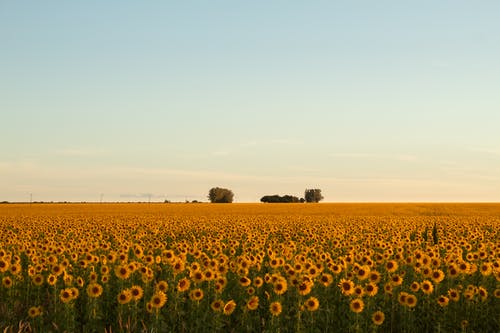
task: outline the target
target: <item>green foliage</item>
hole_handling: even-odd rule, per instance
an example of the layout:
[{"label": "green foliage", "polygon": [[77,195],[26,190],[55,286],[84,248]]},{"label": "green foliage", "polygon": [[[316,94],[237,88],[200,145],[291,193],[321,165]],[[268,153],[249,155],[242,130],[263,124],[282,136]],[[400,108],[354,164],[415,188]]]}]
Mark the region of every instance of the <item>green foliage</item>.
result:
[{"label": "green foliage", "polygon": [[234,194],[231,190],[224,188],[214,187],[216,188],[211,188],[208,195],[208,199],[209,199],[211,203],[231,203],[233,202]]},{"label": "green foliage", "polygon": [[302,202],[305,200],[303,199],[299,199],[298,197],[290,195],[286,195],[282,196],[278,195],[266,195],[261,198],[260,201],[264,203],[297,203]]},{"label": "green foliage", "polygon": [[321,193],[321,189],[306,189],[305,192],[304,197],[306,202],[311,203],[316,203],[320,201],[324,198]]},{"label": "green foliage", "polygon": [[432,233],[433,241],[434,245],[437,245],[439,241],[438,236],[438,234],[436,222],[434,222],[433,229],[432,228]]}]

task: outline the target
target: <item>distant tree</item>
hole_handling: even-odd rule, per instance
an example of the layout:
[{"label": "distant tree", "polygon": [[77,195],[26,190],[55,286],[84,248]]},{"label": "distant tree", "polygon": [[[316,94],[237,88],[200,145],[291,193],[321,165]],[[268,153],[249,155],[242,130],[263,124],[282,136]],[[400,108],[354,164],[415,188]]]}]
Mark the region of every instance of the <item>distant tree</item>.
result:
[{"label": "distant tree", "polygon": [[234,194],[231,190],[224,188],[214,187],[216,188],[211,188],[208,195],[208,199],[209,199],[211,203],[231,203],[233,202]]},{"label": "distant tree", "polygon": [[266,195],[261,198],[260,201],[264,203],[296,203],[301,202],[299,198],[295,196],[289,195],[280,196],[278,195]]},{"label": "distant tree", "polygon": [[311,203],[316,203],[320,201],[324,198],[321,193],[321,189],[306,189],[305,192],[304,197],[306,202]]}]

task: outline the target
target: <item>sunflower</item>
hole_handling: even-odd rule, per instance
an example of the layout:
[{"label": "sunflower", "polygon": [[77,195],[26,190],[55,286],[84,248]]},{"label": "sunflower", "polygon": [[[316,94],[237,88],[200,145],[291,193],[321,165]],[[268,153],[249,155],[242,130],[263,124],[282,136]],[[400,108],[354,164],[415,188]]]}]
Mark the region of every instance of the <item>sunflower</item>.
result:
[{"label": "sunflower", "polygon": [[138,301],[143,297],[144,293],[143,288],[137,285],[133,285],[130,289],[132,300],[137,301]]},{"label": "sunflower", "polygon": [[100,271],[102,275],[106,275],[109,274],[110,271],[109,266],[105,265],[103,265],[102,267],[101,265]]},{"label": "sunflower", "polygon": [[444,279],[445,275],[440,269],[435,269],[431,274],[431,279],[435,282],[433,283],[439,284]]},{"label": "sunflower", "polygon": [[215,278],[216,274],[212,269],[208,269],[203,272],[204,277],[204,280],[207,281],[211,281]]},{"label": "sunflower", "polygon": [[486,301],[486,300],[488,297],[488,292],[484,287],[480,286],[478,289],[478,293],[479,297],[482,302]]},{"label": "sunflower", "polygon": [[406,306],[411,308],[415,307],[417,303],[417,299],[415,295],[409,294],[407,294],[405,298],[405,304]]},{"label": "sunflower", "polygon": [[185,265],[183,260],[179,259],[174,262],[173,267],[172,265],[174,275],[177,275],[181,273],[185,270]]},{"label": "sunflower", "polygon": [[472,301],[474,299],[475,293],[475,292],[471,290],[467,290],[464,292],[464,296],[467,301]]},{"label": "sunflower", "polygon": [[247,309],[251,311],[256,310],[258,308],[259,304],[259,300],[258,296],[252,296],[248,301],[246,305]]},{"label": "sunflower", "polygon": [[327,273],[323,273],[320,278],[320,282],[323,286],[328,287],[333,281],[333,277],[332,275]]},{"label": "sunflower", "polygon": [[279,258],[274,258],[269,261],[269,263],[270,267],[274,269],[278,269],[276,268],[280,267],[280,262]]},{"label": "sunflower", "polygon": [[297,288],[300,295],[304,296],[310,293],[312,289],[313,285],[313,283],[308,281],[303,281],[298,284]]},{"label": "sunflower", "polygon": [[247,276],[249,273],[249,269],[245,267],[239,267],[237,270],[237,275],[240,276]]},{"label": "sunflower", "polygon": [[239,281],[239,283],[242,287],[246,287],[250,285],[252,281],[252,280],[245,276],[241,276],[243,277],[240,277],[238,283]]},{"label": "sunflower", "polygon": [[269,308],[272,315],[274,316],[278,316],[281,314],[282,310],[282,304],[278,301],[276,301],[271,303]]},{"label": "sunflower", "polygon": [[44,283],[44,279],[42,275],[40,274],[34,274],[32,278],[32,283],[36,286],[40,286]]},{"label": "sunflower", "polygon": [[356,273],[358,280],[362,281],[367,279],[368,277],[369,279],[370,267],[366,265],[360,266]]},{"label": "sunflower", "polygon": [[151,255],[147,255],[143,257],[143,262],[144,260],[145,264],[149,266],[154,264],[155,262],[155,258]]},{"label": "sunflower", "polygon": [[218,312],[222,311],[225,304],[224,303],[222,300],[214,300],[210,305],[213,311]]},{"label": "sunflower", "polygon": [[177,291],[179,292],[183,292],[189,289],[190,287],[190,280],[186,278],[182,278],[182,279],[178,281],[177,287]]},{"label": "sunflower", "polygon": [[284,294],[287,290],[287,281],[284,279],[278,279],[274,284],[274,289],[273,287],[274,292],[278,295],[280,295]]},{"label": "sunflower", "polygon": [[49,276],[47,278],[47,283],[52,286],[54,286],[57,282],[57,276],[53,275],[54,274],[49,274]]},{"label": "sunflower", "polygon": [[319,300],[315,297],[310,297],[310,298],[306,300],[304,304],[306,309],[311,312],[314,311],[318,310],[319,306]]},{"label": "sunflower", "polygon": [[198,288],[191,290],[189,294],[189,298],[194,301],[198,302],[202,300],[204,296],[203,290],[199,288]]},{"label": "sunflower", "polygon": [[235,301],[231,300],[224,305],[223,309],[223,313],[226,315],[231,315],[234,311],[236,307],[236,305]]},{"label": "sunflower", "polygon": [[437,300],[438,304],[442,307],[444,307],[448,306],[449,302],[449,298],[443,295],[440,295]]},{"label": "sunflower", "polygon": [[147,284],[153,280],[154,278],[154,273],[148,266],[146,269],[146,272],[141,274],[141,278],[144,283]]},{"label": "sunflower", "polygon": [[147,267],[145,266],[140,266],[137,262],[133,261],[126,264],[126,265],[131,274],[138,270],[138,269],[142,269],[144,274],[147,270]]},{"label": "sunflower", "polygon": [[458,266],[454,264],[451,264],[448,268],[448,277],[452,278],[456,278],[460,273]]},{"label": "sunflower", "polygon": [[20,264],[19,263],[15,263],[10,266],[10,271],[12,275],[17,275],[21,273],[22,272],[22,268]]},{"label": "sunflower", "polygon": [[73,276],[71,274],[67,274],[65,271],[63,275],[63,280],[66,286],[69,286],[73,284]]},{"label": "sunflower", "polygon": [[378,326],[382,325],[385,319],[385,314],[381,311],[377,311],[373,313],[371,318],[373,323]]},{"label": "sunflower", "polygon": [[52,274],[53,274],[57,276],[61,275],[64,271],[64,267],[63,266],[58,264],[54,264],[51,269]]},{"label": "sunflower", "polygon": [[375,296],[378,292],[378,287],[375,283],[371,283],[371,282],[367,284],[364,289],[365,294],[371,297]]},{"label": "sunflower", "polygon": [[310,277],[315,277],[320,273],[318,269],[316,268],[318,267],[312,266],[308,268],[307,273]]},{"label": "sunflower", "polygon": [[151,301],[150,301],[154,309],[159,309],[164,306],[167,300],[167,298],[166,294],[160,291],[158,291],[153,294]]},{"label": "sunflower", "polygon": [[393,286],[392,283],[389,282],[384,285],[384,293],[388,295],[392,295],[393,290]]},{"label": "sunflower", "polygon": [[488,262],[483,262],[480,267],[479,269],[480,273],[484,276],[489,276],[493,272],[492,265]]},{"label": "sunflower", "polygon": [[11,288],[13,284],[13,281],[11,277],[9,276],[5,276],[7,277],[3,277],[2,281],[2,285],[6,288]]},{"label": "sunflower", "polygon": [[205,280],[205,276],[201,270],[195,270],[190,273],[191,280],[196,284],[200,284],[201,283]]},{"label": "sunflower", "polygon": [[353,294],[354,292],[354,283],[352,280],[346,279],[341,279],[338,286],[339,286],[343,295],[349,296]]},{"label": "sunflower", "polygon": [[342,271],[342,266],[341,266],[337,264],[333,264],[332,266],[331,264],[330,270],[331,270],[333,274],[337,275],[341,273]]},{"label": "sunflower", "polygon": [[92,284],[93,283],[97,282],[98,277],[97,273],[93,272],[92,271],[89,275],[89,280]]},{"label": "sunflower", "polygon": [[92,283],[87,286],[87,292],[88,296],[92,298],[96,298],[100,297],[103,291],[103,289],[101,285],[97,283]]},{"label": "sunflower", "polygon": [[398,302],[402,305],[406,305],[406,299],[409,294],[405,292],[400,292],[398,296]]},{"label": "sunflower", "polygon": [[350,302],[350,310],[356,313],[360,313],[363,311],[364,307],[364,303],[362,299],[356,298]]},{"label": "sunflower", "polygon": [[460,298],[460,292],[459,294],[458,290],[452,288],[448,290],[448,295],[450,300],[456,302],[458,302]]},{"label": "sunflower", "polygon": [[70,288],[66,288],[61,290],[59,296],[60,300],[64,303],[69,303],[72,299],[73,301],[73,292]]},{"label": "sunflower", "polygon": [[390,260],[386,262],[385,267],[387,271],[387,272],[391,273],[395,272],[398,268],[399,267],[397,261],[393,260]]},{"label": "sunflower", "polygon": [[418,282],[414,281],[410,286],[410,288],[413,292],[417,292],[420,288],[420,284]]},{"label": "sunflower", "polygon": [[400,275],[396,274],[391,277],[391,282],[390,282],[393,287],[400,286],[402,284],[403,280],[403,279]]},{"label": "sunflower", "polygon": [[216,283],[221,284],[223,288],[224,287],[227,285],[227,278],[225,276],[221,276],[216,279]]},{"label": "sunflower", "polygon": [[214,286],[214,289],[216,293],[222,293],[225,287],[224,285],[218,282],[216,282]]},{"label": "sunflower", "polygon": [[120,266],[116,266],[114,270],[115,274],[120,280],[124,280],[128,279],[131,273],[128,266],[126,265],[118,265]]},{"label": "sunflower", "polygon": [[433,284],[428,280],[424,280],[421,284],[421,290],[426,294],[431,294],[433,292],[434,288]]},{"label": "sunflower", "polygon": [[263,287],[262,286],[264,282],[262,278],[258,276],[256,277],[255,277],[253,281],[253,285],[257,288]]},{"label": "sunflower", "polygon": [[252,295],[255,294],[255,290],[256,291],[254,287],[253,286],[249,286],[246,290],[246,291],[248,295]]},{"label": "sunflower", "polygon": [[132,295],[129,289],[124,289],[126,290],[122,290],[117,296],[118,303],[122,304],[123,305],[129,303],[132,299]]},{"label": "sunflower", "polygon": [[40,315],[41,315],[42,312],[41,307],[33,306],[35,307],[30,307],[28,311],[28,314],[30,318],[34,318]]},{"label": "sunflower", "polygon": [[156,291],[166,292],[168,289],[168,285],[167,281],[163,280],[161,280],[156,283],[155,288]]},{"label": "sunflower", "polygon": [[464,261],[463,261],[458,264],[458,270],[460,273],[467,274],[469,273],[471,268],[469,263]]},{"label": "sunflower", "polygon": [[5,272],[9,269],[10,265],[10,264],[9,260],[6,260],[2,258],[1,260],[0,258],[0,273],[4,273]]},{"label": "sunflower", "polygon": [[354,292],[353,294],[357,297],[361,297],[363,296],[365,292],[364,293],[364,288],[360,285],[358,285],[354,287]]},{"label": "sunflower", "polygon": [[375,284],[380,282],[381,278],[381,276],[379,272],[374,270],[370,271],[370,272],[368,277],[370,282]]}]

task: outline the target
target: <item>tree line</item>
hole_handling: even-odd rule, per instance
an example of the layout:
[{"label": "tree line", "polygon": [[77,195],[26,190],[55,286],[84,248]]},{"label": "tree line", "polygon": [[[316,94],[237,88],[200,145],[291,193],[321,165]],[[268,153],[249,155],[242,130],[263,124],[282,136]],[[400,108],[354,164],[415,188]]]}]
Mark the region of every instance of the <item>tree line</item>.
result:
[{"label": "tree line", "polygon": [[[259,200],[264,203],[305,203],[303,202],[312,203],[316,203],[320,201],[324,198],[321,193],[321,189],[306,189],[304,192],[304,198],[299,198],[292,195],[285,195],[281,196],[276,194],[274,195],[265,195]],[[234,198],[234,193],[230,189],[218,187],[214,187],[209,190],[208,198],[211,203],[232,203]]]}]

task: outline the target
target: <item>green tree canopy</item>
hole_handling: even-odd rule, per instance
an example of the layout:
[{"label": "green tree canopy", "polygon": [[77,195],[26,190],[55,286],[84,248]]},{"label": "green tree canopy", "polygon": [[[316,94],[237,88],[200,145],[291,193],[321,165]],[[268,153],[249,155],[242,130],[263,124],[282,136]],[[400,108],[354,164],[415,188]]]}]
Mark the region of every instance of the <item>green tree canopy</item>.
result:
[{"label": "green tree canopy", "polygon": [[231,190],[224,188],[214,187],[209,190],[208,199],[209,199],[211,203],[231,203],[233,202],[234,194]]},{"label": "green tree canopy", "polygon": [[324,198],[321,193],[321,189],[306,189],[305,192],[304,197],[307,203],[316,203],[320,201]]}]

